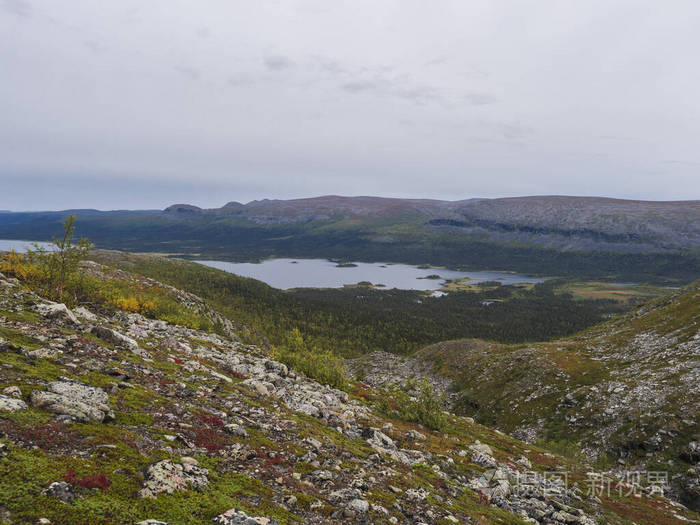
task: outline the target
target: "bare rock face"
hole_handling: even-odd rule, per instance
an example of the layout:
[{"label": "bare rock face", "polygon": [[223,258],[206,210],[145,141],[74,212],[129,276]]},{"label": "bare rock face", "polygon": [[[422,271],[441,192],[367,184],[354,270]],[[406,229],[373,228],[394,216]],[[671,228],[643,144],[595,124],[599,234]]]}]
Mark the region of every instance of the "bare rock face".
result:
[{"label": "bare rock face", "polygon": [[253,517],[242,511],[237,509],[231,509],[215,517],[213,521],[216,525],[278,525],[278,521],[274,519],[265,517]]},{"label": "bare rock face", "polygon": [[205,488],[208,484],[208,470],[198,466],[197,461],[192,458],[187,457],[183,457],[180,464],[170,460],[164,460],[149,466],[146,470],[145,475],[145,481],[142,488],[139,492],[139,496],[143,498],[153,498],[162,493],[171,494],[175,492],[189,489]]},{"label": "bare rock face", "polygon": [[23,400],[8,396],[4,395],[0,395],[0,411],[15,412],[27,409],[27,404]]},{"label": "bare rock face", "polygon": [[78,320],[71,310],[68,309],[65,304],[51,302],[39,303],[35,308],[38,313],[44,317],[61,320],[75,324],[79,324]]},{"label": "bare rock face", "polygon": [[82,307],[77,307],[79,308],[74,309],[74,313],[79,317],[90,323],[96,322],[98,319],[98,317],[86,308]]},{"label": "bare rock face", "polygon": [[138,350],[139,347],[137,342],[133,339],[114,330],[103,326],[94,326],[91,331],[92,333],[101,338],[116,345],[120,345],[133,350]]},{"label": "bare rock face", "polygon": [[50,382],[46,391],[32,391],[30,398],[32,406],[65,416],[80,422],[88,422],[92,421],[103,422],[114,418],[114,414],[110,407],[108,394],[99,387],[91,387],[76,382],[62,381]]}]

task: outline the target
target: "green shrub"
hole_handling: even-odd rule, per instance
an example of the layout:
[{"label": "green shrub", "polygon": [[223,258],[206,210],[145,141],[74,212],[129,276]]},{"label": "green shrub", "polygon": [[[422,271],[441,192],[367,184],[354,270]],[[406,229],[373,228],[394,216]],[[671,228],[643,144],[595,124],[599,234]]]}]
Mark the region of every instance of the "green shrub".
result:
[{"label": "green shrub", "polygon": [[415,400],[404,390],[396,386],[388,388],[385,395],[381,396],[378,404],[379,410],[391,417],[396,417],[406,421],[419,423],[433,430],[441,431],[446,427],[447,419],[443,411],[444,397],[436,393],[428,380],[422,379],[415,383],[420,393]]},{"label": "green shrub", "polygon": [[295,328],[287,334],[286,344],[278,348],[274,354],[277,359],[295,371],[300,372],[317,381],[335,388],[342,389],[346,388],[345,365],[343,359],[330,351],[316,348],[308,348],[299,330]]}]

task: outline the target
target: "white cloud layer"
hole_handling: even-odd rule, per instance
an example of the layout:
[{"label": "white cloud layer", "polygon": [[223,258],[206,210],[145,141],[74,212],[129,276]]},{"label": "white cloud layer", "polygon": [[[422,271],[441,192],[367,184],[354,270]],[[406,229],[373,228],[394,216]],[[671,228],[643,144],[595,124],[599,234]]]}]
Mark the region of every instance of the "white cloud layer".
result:
[{"label": "white cloud layer", "polygon": [[265,197],[284,198],[326,194],[370,194],[454,199],[539,194],[597,195],[649,199],[700,199],[700,69],[698,65],[700,2],[644,0],[473,0],[242,1],[238,0],[129,0],[94,2],[67,0],[0,0],[0,209],[104,208],[158,208],[179,200],[205,206]]}]

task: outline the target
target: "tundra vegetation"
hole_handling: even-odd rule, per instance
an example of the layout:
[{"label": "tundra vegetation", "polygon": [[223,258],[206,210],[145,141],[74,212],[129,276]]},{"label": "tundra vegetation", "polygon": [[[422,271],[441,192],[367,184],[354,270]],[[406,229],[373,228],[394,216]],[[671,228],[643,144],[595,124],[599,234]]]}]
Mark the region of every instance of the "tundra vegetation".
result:
[{"label": "tundra vegetation", "polygon": [[[35,523],[41,516],[57,523],[134,523],[151,518],[171,523],[209,523],[225,515],[262,516],[283,523],[366,521],[522,524],[525,516],[539,516],[538,522],[624,525],[686,522],[700,516],[648,489],[633,497],[620,477],[609,480],[615,490],[594,498],[584,495],[591,467],[571,452],[573,443],[527,444],[461,416],[444,411],[446,398],[426,380],[410,380],[402,386],[372,387],[347,375],[341,355],[352,355],[354,342],[361,342],[359,353],[382,346],[379,335],[394,301],[410,314],[410,322],[388,331],[393,350],[404,354],[423,344],[421,330],[460,305],[486,311],[480,304],[485,297],[512,308],[516,322],[527,323],[527,309],[538,308],[564,333],[589,325],[620,307],[619,301],[581,299],[555,294],[557,283],[526,290],[497,286],[467,293],[432,317],[419,307],[429,299],[423,295],[380,292],[369,301],[369,317],[351,315],[364,301],[342,305],[350,295],[330,300],[274,290],[262,284],[183,261],[110,252],[82,252],[74,264],[67,264],[60,297],[76,314],[46,302],[47,280],[61,274],[45,271],[47,253],[9,254],[0,258],[0,385],[5,408],[0,413],[0,506],[11,523]],[[548,483],[556,473],[567,472],[569,486],[551,495]],[[516,483],[523,472],[535,480],[527,497],[517,497]],[[675,323],[658,314],[670,333],[688,324],[688,318],[680,309]],[[84,393],[101,408],[69,404],[71,391]],[[434,368],[451,366],[441,351]],[[591,315],[579,326],[574,318],[588,310]],[[465,368],[455,368],[455,379],[467,378]],[[336,331],[347,315],[350,331]],[[553,454],[550,445],[568,455]],[[63,248],[73,246],[70,234]],[[505,413],[497,403],[495,414]]]}]

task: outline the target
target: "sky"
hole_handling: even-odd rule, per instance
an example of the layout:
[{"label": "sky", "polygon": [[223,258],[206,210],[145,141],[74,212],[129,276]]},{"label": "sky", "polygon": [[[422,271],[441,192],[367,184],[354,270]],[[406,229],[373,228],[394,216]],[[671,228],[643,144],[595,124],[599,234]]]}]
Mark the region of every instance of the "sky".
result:
[{"label": "sky", "polygon": [[113,209],[158,209],[177,202],[212,207],[264,198],[295,198],[330,194],[457,199],[527,195],[591,195],[650,200],[700,199],[700,30],[700,3],[696,0],[433,0],[249,0],[0,0],[0,209],[21,210],[84,208]]}]

